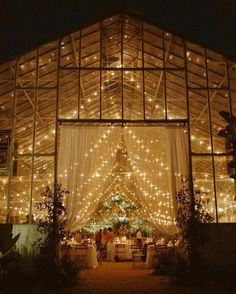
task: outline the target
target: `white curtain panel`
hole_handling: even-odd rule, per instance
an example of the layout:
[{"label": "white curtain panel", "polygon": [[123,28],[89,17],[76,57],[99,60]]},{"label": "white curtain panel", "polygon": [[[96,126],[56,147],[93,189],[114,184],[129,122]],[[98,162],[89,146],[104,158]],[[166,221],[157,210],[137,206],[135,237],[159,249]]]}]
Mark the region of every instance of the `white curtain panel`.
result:
[{"label": "white curtain panel", "polygon": [[116,152],[120,129],[115,128],[99,127],[94,126],[72,127],[65,126],[60,128],[59,162],[59,182],[61,182],[62,186],[68,189],[70,193],[66,199],[65,204],[68,221],[68,228],[72,231],[82,227],[86,224],[91,217],[99,202],[101,197],[105,182],[111,172],[113,165]]},{"label": "white curtain panel", "polygon": [[[112,171],[114,166],[114,162],[122,135],[128,152],[128,159],[131,169],[127,176],[132,177],[132,181],[123,181],[123,193],[134,202],[139,203],[142,207],[142,217],[149,220],[161,233],[174,234],[177,230],[175,225],[176,209],[175,197],[178,190],[181,176],[188,174],[188,158],[187,137],[184,128],[148,127],[101,127],[87,126],[79,127],[75,126],[73,127],[61,127],[60,135],[59,158],[59,179],[64,187],[65,187],[71,192],[67,198],[65,204],[68,216],[68,229],[72,230],[76,230],[86,225],[93,215],[98,203],[108,196],[109,186],[112,182]],[[125,187],[124,183],[128,183]]]}]

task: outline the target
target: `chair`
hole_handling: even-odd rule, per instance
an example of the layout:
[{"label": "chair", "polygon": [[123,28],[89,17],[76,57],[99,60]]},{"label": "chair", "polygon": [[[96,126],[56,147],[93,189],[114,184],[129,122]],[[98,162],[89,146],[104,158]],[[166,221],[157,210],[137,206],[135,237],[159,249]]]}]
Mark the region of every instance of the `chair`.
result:
[{"label": "chair", "polygon": [[102,264],[100,265],[104,264],[101,262],[107,259],[107,250],[106,246],[102,245],[100,245],[97,251],[97,256],[98,264]]},{"label": "chair", "polygon": [[146,259],[146,254],[144,250],[144,247],[143,247],[138,244],[139,245],[131,245],[132,254],[132,258],[133,266],[134,268],[138,266],[137,265],[141,263],[142,267],[144,265],[145,257]]},{"label": "chair", "polygon": [[101,245],[98,250],[97,257],[99,265],[100,264],[102,264],[102,260],[103,261],[107,259],[107,247],[103,245]]},{"label": "chair", "polygon": [[73,249],[72,260],[74,261],[81,264],[82,267],[87,267],[88,265],[88,246],[86,245],[75,245],[77,246],[71,248]]},{"label": "chair", "polygon": [[126,259],[126,251],[125,244],[116,244],[116,255],[117,255],[119,259]]}]

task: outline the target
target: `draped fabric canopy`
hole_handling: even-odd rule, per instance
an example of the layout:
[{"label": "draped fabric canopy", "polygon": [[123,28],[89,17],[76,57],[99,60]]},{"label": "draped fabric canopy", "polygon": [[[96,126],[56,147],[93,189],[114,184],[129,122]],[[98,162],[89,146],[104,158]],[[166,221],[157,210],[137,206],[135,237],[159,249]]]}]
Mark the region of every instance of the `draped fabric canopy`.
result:
[{"label": "draped fabric canopy", "polygon": [[98,204],[115,195],[120,194],[142,207],[142,217],[146,219],[161,232],[172,234],[176,232],[175,222],[176,212],[175,196],[179,188],[180,178],[188,175],[188,157],[187,136],[183,127],[121,127],[87,126],[62,126],[60,132],[59,165],[59,182],[71,192],[65,201],[68,218],[68,229],[74,231],[86,225],[93,216]]}]

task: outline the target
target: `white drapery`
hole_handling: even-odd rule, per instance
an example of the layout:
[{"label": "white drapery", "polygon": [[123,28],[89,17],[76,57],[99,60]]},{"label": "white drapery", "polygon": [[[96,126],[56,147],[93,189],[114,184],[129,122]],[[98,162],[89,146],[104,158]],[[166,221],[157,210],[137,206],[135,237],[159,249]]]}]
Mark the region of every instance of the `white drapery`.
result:
[{"label": "white drapery", "polygon": [[[184,128],[146,127],[97,127],[93,126],[79,127],[61,127],[59,157],[59,179],[64,187],[65,187],[71,192],[67,198],[65,204],[68,216],[68,228],[72,230],[76,230],[84,226],[92,216],[98,204],[103,198],[112,173],[115,158],[122,133],[125,143],[134,179],[135,197],[140,203],[143,208],[143,217],[147,218],[157,229],[163,232],[171,234],[177,232],[174,223],[176,212],[175,195],[179,188],[180,176],[188,174],[188,159],[187,138]],[[126,193],[129,190],[125,188]]]}]

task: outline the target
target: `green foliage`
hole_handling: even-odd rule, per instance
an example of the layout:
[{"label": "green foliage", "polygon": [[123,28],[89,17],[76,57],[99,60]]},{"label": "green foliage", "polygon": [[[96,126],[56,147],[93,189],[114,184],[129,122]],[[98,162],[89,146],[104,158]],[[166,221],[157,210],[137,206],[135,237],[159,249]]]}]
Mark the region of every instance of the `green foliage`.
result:
[{"label": "green foliage", "polygon": [[202,195],[200,190],[195,191],[194,197],[194,204],[192,201],[190,183],[189,179],[181,177],[181,188],[176,197],[177,203],[177,225],[180,229],[182,234],[182,245],[186,260],[189,266],[193,268],[194,264],[200,257],[198,253],[197,246],[200,242],[204,242],[206,237],[201,234],[198,228],[199,224],[208,223],[212,223],[214,219],[207,211],[203,209]]},{"label": "green foliage", "polygon": [[90,233],[94,233],[100,229],[100,228],[104,228],[113,227],[114,231],[119,235],[119,230],[122,226],[126,225],[126,227],[131,235],[136,233],[137,228],[141,228],[142,232],[144,236],[151,236],[155,230],[147,220],[143,219],[140,213],[141,211],[141,207],[134,203],[129,201],[124,197],[120,195],[115,195],[109,199],[105,202],[99,204],[94,217],[90,220],[89,224],[84,229]]},{"label": "green foliage", "polygon": [[174,283],[181,284],[187,284],[191,281],[191,277],[188,264],[183,254],[176,249],[178,248],[169,248],[167,249],[162,251],[158,254],[157,255],[153,265],[154,267],[154,274],[161,275],[168,275]]},{"label": "green foliage", "polygon": [[78,276],[79,270],[78,265],[74,263],[67,259],[57,260],[57,263],[51,259],[47,260],[46,256],[42,255],[36,256],[22,255],[16,252],[12,252],[4,258],[4,270],[1,270],[0,281],[0,288],[3,293],[47,293],[47,290],[51,289],[51,290],[59,288],[69,287],[76,284],[78,280]]},{"label": "green foliage", "polygon": [[35,258],[34,263],[34,267],[35,275],[39,277],[41,282],[40,287],[43,289],[54,289],[61,288],[74,285],[77,283],[79,275],[80,268],[78,264],[70,260],[66,257],[62,259],[57,259],[55,260],[47,258],[47,255],[41,254]]},{"label": "green foliage", "polygon": [[189,181],[188,179],[182,177],[181,180],[181,188],[176,197],[177,203],[177,225],[180,229],[184,231],[188,230],[190,225],[192,225],[192,220],[193,220],[197,223],[212,223],[214,219],[208,212],[203,209],[203,202],[201,197],[202,195],[200,190],[196,190],[194,196],[194,209],[192,209],[191,191]]},{"label": "green foliage", "polygon": [[38,228],[39,232],[47,236],[45,239],[38,240],[40,246],[45,248],[44,252],[53,255],[57,256],[57,249],[58,245],[63,238],[65,234],[66,219],[66,215],[65,208],[63,204],[63,200],[64,196],[69,194],[69,191],[63,188],[62,188],[61,184],[56,184],[53,189],[47,186],[45,192],[41,193],[43,200],[36,204],[36,208],[40,211],[47,211],[45,219],[39,221]]},{"label": "green foliage", "polygon": [[159,256],[159,264],[157,267],[156,272],[161,271],[165,274],[170,275],[175,282],[183,284],[195,284],[206,275],[207,268],[198,248],[201,245],[206,242],[207,236],[205,236],[199,228],[201,224],[213,222],[213,218],[203,207],[202,195],[199,190],[195,191],[195,195],[191,195],[191,191],[189,179],[183,178],[181,180],[181,188],[176,196],[177,204],[177,225],[180,229],[182,238],[180,246],[174,250],[174,254],[169,251],[163,252],[163,256]]},{"label": "green foliage", "polygon": [[80,269],[78,265],[70,261],[68,257],[61,259],[59,254],[60,248],[60,243],[63,239],[65,235],[66,217],[66,211],[63,202],[64,196],[68,195],[69,191],[61,187],[61,184],[56,184],[52,190],[48,185],[44,193],[42,193],[43,201],[38,203],[36,206],[40,211],[46,211],[47,213],[45,218],[39,222],[38,230],[47,236],[44,240],[40,239],[38,242],[41,248],[39,256],[35,259],[34,266],[37,274],[43,282],[43,286],[49,288],[54,288],[66,286],[75,283],[78,279],[78,274]]}]

